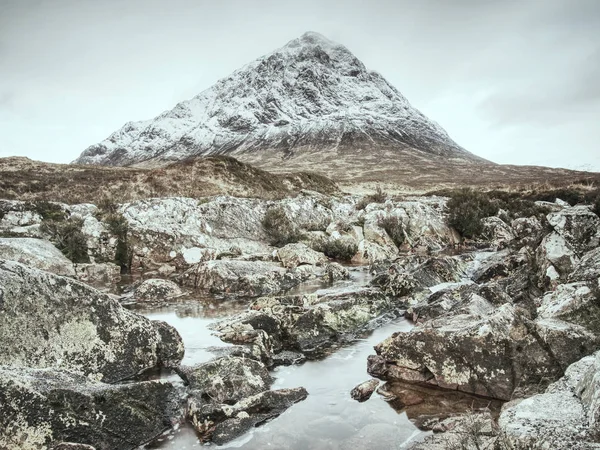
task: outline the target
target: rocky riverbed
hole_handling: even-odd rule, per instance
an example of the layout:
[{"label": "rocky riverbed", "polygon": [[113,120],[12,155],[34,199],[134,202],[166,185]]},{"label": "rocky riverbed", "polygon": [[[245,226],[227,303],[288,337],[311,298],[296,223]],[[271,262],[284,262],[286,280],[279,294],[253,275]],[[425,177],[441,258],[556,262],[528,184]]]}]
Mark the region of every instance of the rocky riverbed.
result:
[{"label": "rocky riverbed", "polygon": [[270,201],[219,196],[203,200],[180,198],[151,199],[120,205],[72,205],[0,201],[0,360],[0,448],[59,448],[61,443],[84,444],[98,449],[189,448],[210,442],[227,447],[273,448],[450,448],[466,436],[471,449],[491,444],[502,448],[592,448],[597,445],[596,354],[600,347],[600,218],[586,205],[571,206],[561,201],[536,205],[545,213],[509,219],[505,211],[484,219],[478,239],[465,240],[448,225],[444,197],[421,197],[363,202],[354,197],[333,197],[305,191],[299,197]]}]

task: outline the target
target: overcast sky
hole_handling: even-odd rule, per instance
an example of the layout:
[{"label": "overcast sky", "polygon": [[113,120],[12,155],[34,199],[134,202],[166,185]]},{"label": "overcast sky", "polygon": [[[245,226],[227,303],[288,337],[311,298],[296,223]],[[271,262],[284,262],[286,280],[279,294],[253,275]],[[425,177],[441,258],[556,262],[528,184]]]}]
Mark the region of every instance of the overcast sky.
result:
[{"label": "overcast sky", "polygon": [[416,107],[444,127],[455,141],[473,153],[500,163],[545,165],[600,170],[600,0],[294,0],[0,0],[0,157],[20,155],[44,161],[69,162],[89,145],[99,142],[128,121],[148,119],[207,88],[242,65],[281,46],[307,31],[316,31],[348,47],[370,69],[378,71]]}]

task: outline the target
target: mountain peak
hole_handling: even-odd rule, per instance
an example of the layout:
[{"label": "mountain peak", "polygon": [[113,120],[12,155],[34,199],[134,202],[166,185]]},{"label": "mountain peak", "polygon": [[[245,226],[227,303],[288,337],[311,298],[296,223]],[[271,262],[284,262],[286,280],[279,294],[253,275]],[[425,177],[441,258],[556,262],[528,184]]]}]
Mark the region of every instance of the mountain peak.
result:
[{"label": "mountain peak", "polygon": [[343,154],[351,152],[368,155],[378,152],[417,150],[428,154],[471,161],[479,159],[454,143],[440,126],[431,121],[416,109],[378,73],[368,71],[362,62],[346,48],[315,32],[307,32],[279,49],[248,64],[188,101],[182,102],[151,120],[139,122],[129,122],[102,142],[84,151],[76,163],[117,165],[158,164],[200,155],[229,154],[242,159],[251,154],[254,164],[261,165],[261,159],[284,161],[297,157],[318,159],[327,153]]}]

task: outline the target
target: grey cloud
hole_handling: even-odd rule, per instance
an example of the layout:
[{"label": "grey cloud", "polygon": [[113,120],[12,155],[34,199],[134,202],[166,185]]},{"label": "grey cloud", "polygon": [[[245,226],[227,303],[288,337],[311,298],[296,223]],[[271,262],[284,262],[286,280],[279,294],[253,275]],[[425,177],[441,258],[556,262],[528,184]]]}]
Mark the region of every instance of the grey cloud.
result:
[{"label": "grey cloud", "polygon": [[[301,2],[266,0],[127,0],[0,0],[0,116],[17,108],[20,114],[12,114],[10,123],[0,121],[0,146],[31,157],[64,162],[72,160],[87,146],[101,140],[125,122],[150,118],[199,92],[242,65],[280,46],[310,29],[348,46],[370,69],[378,71],[420,109],[442,125],[461,144],[481,156],[512,163],[540,163],[544,157],[552,165],[569,165],[563,147],[576,128],[578,135],[578,160],[597,162],[597,136],[587,124],[597,120],[600,109],[600,68],[599,57],[600,1],[594,0],[306,0]],[[47,135],[47,129],[61,129],[61,135]],[[545,137],[544,128],[552,126],[552,137]],[[20,135],[27,129],[36,130],[25,139]]]}]

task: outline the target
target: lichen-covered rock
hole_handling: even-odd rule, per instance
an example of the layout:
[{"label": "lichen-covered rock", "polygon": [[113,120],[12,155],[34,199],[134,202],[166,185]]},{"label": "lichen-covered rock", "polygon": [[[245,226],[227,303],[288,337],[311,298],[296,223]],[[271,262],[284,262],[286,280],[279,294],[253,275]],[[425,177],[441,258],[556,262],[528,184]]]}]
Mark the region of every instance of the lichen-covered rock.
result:
[{"label": "lichen-covered rock", "polygon": [[285,389],[270,391],[264,391],[245,398],[231,405],[213,402],[208,402],[195,394],[189,399],[187,417],[204,440],[210,440],[217,445],[221,445],[238,437],[250,429],[279,415],[295,403],[304,400],[308,395],[307,390],[301,388]]},{"label": "lichen-covered rock", "polygon": [[[499,421],[500,434],[498,438],[498,444],[504,444],[505,448],[534,448],[563,450],[575,448],[580,449],[589,449],[597,447],[589,439],[596,440],[589,427],[586,410],[579,396],[578,387],[586,384],[584,380],[587,374],[595,372],[594,365],[596,356],[589,356],[572,364],[565,372],[564,376],[555,383],[549,386],[545,392],[526,399],[517,400],[506,404],[503,408]],[[590,392],[594,395],[597,390],[592,388]]]},{"label": "lichen-covered rock", "polygon": [[585,372],[583,372],[583,376],[578,379],[575,388],[575,393],[581,401],[586,417],[587,434],[596,442],[600,441],[600,353],[597,353],[595,356],[582,360],[577,367],[585,368]]},{"label": "lichen-covered rock", "polygon": [[161,279],[146,279],[134,290],[133,295],[136,301],[145,302],[161,302],[173,299],[184,295],[184,293],[178,285],[172,281]]},{"label": "lichen-covered rock", "polygon": [[584,282],[558,285],[555,291],[549,292],[544,296],[538,311],[539,316],[543,318],[555,318],[570,322],[585,327],[593,333],[600,334],[600,298],[598,293],[593,290]]},{"label": "lichen-covered rock", "polygon": [[375,347],[378,356],[369,357],[368,369],[370,374],[380,379],[425,383],[478,395],[507,400],[518,390],[518,394],[526,393],[559,378],[569,364],[593,352],[600,343],[599,338],[580,326],[557,320],[545,319],[533,322],[511,304],[501,306],[492,314],[483,317],[460,315],[438,321],[432,320],[416,327],[406,333],[397,333]]},{"label": "lichen-covered rock", "polygon": [[315,276],[314,271],[310,266],[301,266],[294,269],[287,270],[276,263],[257,261],[225,260],[216,260],[203,263],[191,268],[182,275],[181,282],[185,285],[194,287],[215,295],[234,295],[246,297],[254,297],[281,293]]},{"label": "lichen-covered rock", "polygon": [[216,403],[232,404],[245,398],[267,390],[273,381],[264,364],[256,360],[239,357],[226,357],[219,358],[191,367],[181,367],[178,372],[188,384],[191,391],[194,395],[211,400]]},{"label": "lichen-covered rock", "polygon": [[577,206],[575,207],[565,208],[559,211],[548,214],[547,219],[556,232],[562,236],[576,252],[580,255],[600,246],[600,218],[595,214],[586,206]]},{"label": "lichen-covered rock", "polygon": [[277,257],[284,267],[289,268],[294,268],[300,265],[306,264],[311,265],[321,265],[326,264],[329,260],[323,253],[313,250],[303,243],[292,243],[284,246],[276,251]]},{"label": "lichen-covered rock", "polygon": [[0,366],[0,448],[8,450],[42,450],[63,442],[74,442],[90,445],[99,450],[129,450],[145,443],[172,426],[178,415],[178,399],[174,387],[166,381],[154,381],[111,385],[90,380],[85,376],[49,369],[8,368]]},{"label": "lichen-covered rock", "polygon": [[72,262],[63,255],[53,244],[46,240],[31,238],[0,238],[0,259],[15,261],[28,266],[53,273],[58,275],[75,277],[75,270]]},{"label": "lichen-covered rock", "polygon": [[96,450],[95,447],[88,445],[84,444],[72,443],[63,442],[53,447],[52,450]]},{"label": "lichen-covered rock", "polygon": [[19,367],[46,368],[53,367],[87,375],[92,379],[113,382],[130,377],[145,369],[156,367],[162,364],[160,355],[168,344],[162,341],[161,334],[153,322],[121,307],[116,300],[78,281],[30,268],[11,261],[0,260],[0,348],[0,365]]},{"label": "lichen-covered rock", "polygon": [[538,218],[534,216],[526,218],[520,218],[514,219],[511,223],[512,231],[516,239],[517,239],[522,243],[531,245],[539,241],[542,237],[544,232],[544,228]]},{"label": "lichen-covered rock", "polygon": [[399,314],[400,303],[387,297],[377,289],[369,288],[361,288],[351,291],[333,292],[322,295],[306,295],[258,298],[251,306],[251,311],[243,313],[214,325],[214,329],[219,333],[219,337],[227,342],[239,344],[251,342],[255,339],[257,330],[263,330],[270,336],[274,353],[284,350],[298,351],[309,357],[317,357],[340,342],[352,338],[386,313]]},{"label": "lichen-covered rock", "polygon": [[327,263],[324,267],[324,273],[325,271],[324,277],[331,282],[336,281],[350,279],[350,273],[348,269],[340,264],[335,262],[330,262],[332,263]]},{"label": "lichen-covered rock", "polygon": [[597,281],[600,277],[600,247],[585,254],[576,266],[573,272],[569,276],[569,281]]},{"label": "lichen-covered rock", "polygon": [[573,249],[563,237],[557,233],[554,232],[544,237],[536,252],[536,258],[543,273],[546,273],[550,264],[556,269],[561,279],[565,279],[572,272],[579,260]]},{"label": "lichen-covered rock", "polygon": [[504,248],[516,238],[510,226],[498,217],[487,217],[482,220],[483,231],[482,236],[490,242],[494,248],[500,249]]},{"label": "lichen-covered rock", "polygon": [[118,283],[121,279],[121,269],[118,265],[110,263],[92,263],[88,264],[75,264],[76,277],[81,281],[94,285],[101,284],[99,285],[113,284]]}]

